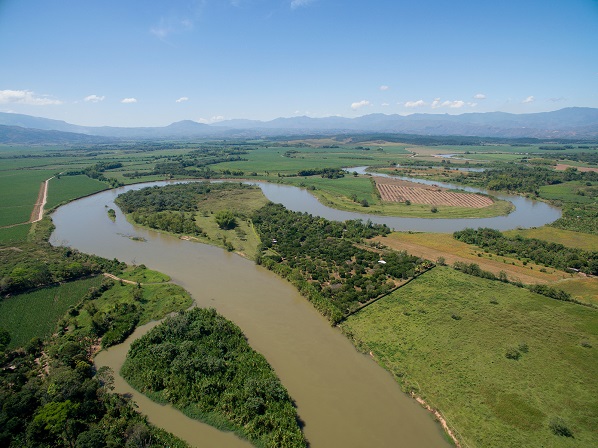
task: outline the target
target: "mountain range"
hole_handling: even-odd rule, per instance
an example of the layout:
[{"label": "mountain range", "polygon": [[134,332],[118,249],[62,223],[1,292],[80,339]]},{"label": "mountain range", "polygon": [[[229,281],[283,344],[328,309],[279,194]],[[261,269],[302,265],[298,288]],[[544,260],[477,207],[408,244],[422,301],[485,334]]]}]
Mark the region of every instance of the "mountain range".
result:
[{"label": "mountain range", "polygon": [[41,143],[45,142],[60,143],[95,143],[108,140],[190,139],[197,138],[234,138],[269,137],[287,135],[322,135],[372,133],[397,134],[411,134],[427,136],[468,136],[502,138],[575,139],[598,139],[598,108],[570,107],[551,112],[515,114],[501,112],[467,113],[458,115],[440,114],[414,114],[406,116],[399,115],[371,114],[355,118],[336,117],[312,118],[304,116],[288,118],[279,118],[269,121],[236,119],[217,122],[210,125],[187,120],[176,122],[164,127],[100,127],[80,126],[63,121],[12,113],[0,113],[0,143]]}]

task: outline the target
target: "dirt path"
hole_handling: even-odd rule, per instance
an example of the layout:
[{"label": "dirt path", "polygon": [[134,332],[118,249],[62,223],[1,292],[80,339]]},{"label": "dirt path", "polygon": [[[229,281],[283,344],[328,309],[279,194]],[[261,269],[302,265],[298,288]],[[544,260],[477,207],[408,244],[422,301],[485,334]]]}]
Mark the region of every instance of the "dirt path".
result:
[{"label": "dirt path", "polygon": [[43,217],[44,208],[47,202],[48,185],[50,180],[54,177],[52,177],[42,182],[40,188],[37,200],[35,204],[32,212],[31,217],[28,223],[33,223],[41,221]]},{"label": "dirt path", "polygon": [[[123,279],[112,274],[108,273],[103,273],[104,276],[108,278],[110,278],[116,281],[120,281],[124,283],[136,285],[138,284],[138,282],[130,280]],[[144,285],[144,283],[139,283],[140,285]]]}]

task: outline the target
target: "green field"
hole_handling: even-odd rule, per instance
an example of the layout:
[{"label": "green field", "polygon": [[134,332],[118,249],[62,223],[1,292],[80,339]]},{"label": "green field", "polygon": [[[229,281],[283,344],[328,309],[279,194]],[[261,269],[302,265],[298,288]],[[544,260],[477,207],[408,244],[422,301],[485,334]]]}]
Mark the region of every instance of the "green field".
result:
[{"label": "green field", "polygon": [[[495,447],[536,446],[553,447],[596,446],[598,442],[598,383],[596,379],[598,372],[598,311],[591,308],[553,300],[507,284],[472,277],[441,266],[421,276],[401,289],[350,317],[342,326],[364,351],[371,352],[381,365],[390,370],[406,391],[413,391],[442,413],[465,446]],[[556,418],[560,418],[573,434],[573,438],[555,435],[548,426]],[[515,354],[518,360],[506,358],[507,353]]]},{"label": "green field", "polygon": [[18,225],[13,227],[5,228],[0,228],[0,245],[6,244],[10,244],[18,242],[25,241],[29,232],[31,228],[31,224],[26,224],[24,225]]},{"label": "green field", "polygon": [[41,183],[55,174],[55,171],[45,170],[16,170],[12,171],[0,171],[0,227],[15,224],[28,222],[35,203],[37,199]]},{"label": "green field", "polygon": [[598,194],[598,186],[587,185],[579,181],[572,181],[554,185],[549,185],[540,187],[540,196],[547,199],[578,203],[588,203],[586,204],[596,203]]},{"label": "green field", "polygon": [[598,250],[598,235],[587,234],[546,226],[538,228],[524,229],[517,229],[504,232],[504,234],[510,237],[514,237],[518,235],[527,238],[533,238],[558,243],[570,247],[574,247],[589,251],[593,251]]},{"label": "green field", "polygon": [[49,183],[46,209],[51,209],[63,203],[104,190],[108,188],[107,184],[83,175],[75,176],[62,176],[52,179]]},{"label": "green field", "polygon": [[79,303],[90,287],[98,287],[102,281],[102,276],[70,282],[37,290],[32,292],[16,295],[0,301],[0,328],[4,328],[9,331],[11,338],[10,348],[22,347],[34,337],[47,338],[55,329],[57,322],[62,318],[69,308]]}]

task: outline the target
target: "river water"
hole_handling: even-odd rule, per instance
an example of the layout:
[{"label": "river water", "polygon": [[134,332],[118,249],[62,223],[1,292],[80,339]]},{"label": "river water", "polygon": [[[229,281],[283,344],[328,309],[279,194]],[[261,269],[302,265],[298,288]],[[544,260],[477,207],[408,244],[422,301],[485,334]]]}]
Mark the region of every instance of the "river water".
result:
[{"label": "river water", "polygon": [[[331,327],[289,283],[250,261],[215,247],[181,240],[130,225],[113,203],[115,196],[134,186],[100,193],[60,207],[52,216],[56,229],[50,241],[56,245],[67,245],[85,252],[147,266],[165,273],[191,293],[198,306],[212,307],[241,327],[252,347],[265,356],[295,400],[300,417],[305,423],[304,432],[312,447],[448,447],[441,429],[429,413],[402,392],[390,374],[377,365],[369,356],[358,353],[347,339],[336,329]],[[248,443],[198,422],[190,421],[169,406],[156,405],[131,389],[119,378],[117,392],[132,394],[140,409],[154,423],[178,435],[194,446],[227,447],[243,447]],[[97,365],[110,365],[117,373],[127,350],[126,343],[97,355]],[[115,208],[117,214],[115,223],[108,218],[107,207]],[[133,236],[144,238],[146,242],[132,241]],[[146,329],[141,329],[133,337],[138,337]]]}]

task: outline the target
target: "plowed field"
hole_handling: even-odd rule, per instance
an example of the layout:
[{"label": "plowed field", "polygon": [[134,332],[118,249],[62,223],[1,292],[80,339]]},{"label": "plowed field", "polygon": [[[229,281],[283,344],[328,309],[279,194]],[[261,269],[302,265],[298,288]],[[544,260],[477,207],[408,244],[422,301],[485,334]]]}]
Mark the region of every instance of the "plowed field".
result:
[{"label": "plowed field", "polygon": [[449,191],[440,187],[424,185],[396,179],[382,178],[376,178],[376,185],[383,201],[394,202],[404,202],[408,200],[414,204],[419,204],[449,206],[477,208],[481,208],[489,206],[493,204],[493,200],[486,196],[470,193],[461,193]]}]

